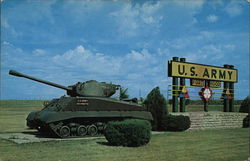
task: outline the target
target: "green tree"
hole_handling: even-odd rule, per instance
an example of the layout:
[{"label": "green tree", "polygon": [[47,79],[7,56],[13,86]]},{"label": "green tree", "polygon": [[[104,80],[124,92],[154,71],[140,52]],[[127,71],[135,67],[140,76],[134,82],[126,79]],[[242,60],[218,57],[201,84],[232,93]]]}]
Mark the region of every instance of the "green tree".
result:
[{"label": "green tree", "polygon": [[164,97],[160,92],[160,91],[159,87],[155,87],[157,88],[152,89],[152,91],[148,94],[146,99],[145,99],[144,103],[149,111],[151,112],[154,120],[153,119],[152,126],[153,130],[162,130],[161,127],[163,126],[161,126],[163,118],[168,114],[167,107],[166,99]]},{"label": "green tree", "polygon": [[124,99],[129,98],[129,95],[127,94],[128,88],[124,89],[126,88],[120,87],[120,98],[119,96],[120,100]]}]

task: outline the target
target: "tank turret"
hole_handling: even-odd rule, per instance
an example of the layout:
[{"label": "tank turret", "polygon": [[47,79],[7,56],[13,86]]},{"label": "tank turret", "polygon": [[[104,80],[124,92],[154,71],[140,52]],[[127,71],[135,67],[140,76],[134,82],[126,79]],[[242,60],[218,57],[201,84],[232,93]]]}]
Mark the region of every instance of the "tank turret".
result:
[{"label": "tank turret", "polygon": [[9,73],[11,75],[22,77],[35,81],[52,86],[62,89],[67,91],[67,95],[68,95],[72,97],[80,96],[83,97],[110,97],[119,89],[120,85],[116,85],[111,83],[99,82],[94,80],[90,80],[85,82],[79,82],[73,85],[67,86],[65,86],[40,79],[27,75],[23,74],[13,70],[10,70]]}]

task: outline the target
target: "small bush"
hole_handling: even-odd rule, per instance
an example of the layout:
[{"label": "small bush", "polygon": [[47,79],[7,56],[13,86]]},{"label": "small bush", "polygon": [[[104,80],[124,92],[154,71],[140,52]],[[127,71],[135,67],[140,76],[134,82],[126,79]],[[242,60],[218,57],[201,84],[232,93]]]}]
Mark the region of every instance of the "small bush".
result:
[{"label": "small bush", "polygon": [[239,112],[248,113],[250,112],[250,96],[247,96],[243,101],[241,104]]},{"label": "small bush", "polygon": [[111,145],[122,146],[136,147],[139,146],[146,144],[150,141],[151,135],[151,125],[149,121],[144,120],[132,119],[127,119],[129,120],[119,121],[112,121],[108,123],[104,133],[105,137]]},{"label": "small bush", "polygon": [[191,122],[189,117],[188,116],[178,115],[168,115],[165,117],[164,118],[162,122],[162,130],[167,131],[183,131],[189,129],[190,127]]},{"label": "small bush", "polygon": [[250,127],[250,115],[247,115],[243,120],[243,128],[245,128]]}]

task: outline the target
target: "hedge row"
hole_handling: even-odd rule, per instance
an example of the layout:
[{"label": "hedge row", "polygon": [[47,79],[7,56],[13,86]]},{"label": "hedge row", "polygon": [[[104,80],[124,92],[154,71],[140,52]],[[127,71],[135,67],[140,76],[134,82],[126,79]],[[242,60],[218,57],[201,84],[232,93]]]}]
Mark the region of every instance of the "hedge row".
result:
[{"label": "hedge row", "polygon": [[191,122],[189,117],[188,116],[178,115],[167,115],[163,118],[162,123],[161,130],[164,131],[184,131],[190,128]]},{"label": "hedge row", "polygon": [[250,127],[250,115],[247,115],[243,120],[243,128],[245,128]]},{"label": "hedge row", "polygon": [[131,119],[127,119],[129,120],[119,121],[112,121],[108,123],[104,133],[105,137],[111,145],[122,146],[128,146],[133,147],[140,146],[146,144],[150,141],[151,135],[151,123],[145,120]]}]

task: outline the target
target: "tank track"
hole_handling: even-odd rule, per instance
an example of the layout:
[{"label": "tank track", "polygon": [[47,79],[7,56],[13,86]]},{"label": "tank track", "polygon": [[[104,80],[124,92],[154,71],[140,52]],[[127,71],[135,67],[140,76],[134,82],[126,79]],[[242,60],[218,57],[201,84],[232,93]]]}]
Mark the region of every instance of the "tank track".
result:
[{"label": "tank track", "polygon": [[73,123],[74,122],[68,123],[59,122],[57,123],[51,123],[48,125],[48,129],[53,136],[61,138],[65,138],[80,137],[93,136],[97,136],[103,133],[106,127],[106,123],[100,122],[93,123],[89,124],[85,124]]}]

